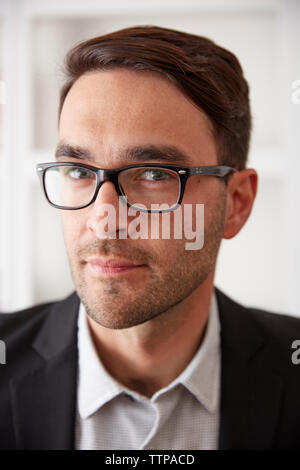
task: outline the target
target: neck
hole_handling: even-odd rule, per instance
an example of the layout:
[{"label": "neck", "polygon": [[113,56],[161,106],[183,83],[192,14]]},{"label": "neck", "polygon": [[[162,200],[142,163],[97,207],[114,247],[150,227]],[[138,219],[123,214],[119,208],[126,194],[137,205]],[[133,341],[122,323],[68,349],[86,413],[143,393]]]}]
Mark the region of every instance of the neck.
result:
[{"label": "neck", "polygon": [[157,391],[170,383],[184,370],[195,354],[202,342],[204,336],[208,318],[213,288],[213,272],[189,297],[174,307],[147,322],[130,328],[113,330],[103,327],[88,316],[88,323],[92,338],[99,356],[104,366],[113,377],[128,388],[134,390],[143,395],[150,397]]}]

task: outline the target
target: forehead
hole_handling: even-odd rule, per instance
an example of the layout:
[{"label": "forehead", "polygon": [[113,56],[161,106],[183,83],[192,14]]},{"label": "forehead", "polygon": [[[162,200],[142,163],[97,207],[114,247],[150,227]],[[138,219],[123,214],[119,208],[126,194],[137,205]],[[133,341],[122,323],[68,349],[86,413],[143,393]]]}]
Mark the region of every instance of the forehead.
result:
[{"label": "forehead", "polygon": [[211,124],[207,116],[193,103],[171,82],[161,74],[148,72],[137,72],[126,69],[114,69],[114,70],[89,73],[84,75],[77,80],[67,95],[60,118],[59,136],[62,141],[87,148],[93,153],[101,156],[102,164],[118,158],[120,151],[128,147],[146,145],[174,146],[194,159],[194,164],[212,164],[216,162],[215,148]]}]

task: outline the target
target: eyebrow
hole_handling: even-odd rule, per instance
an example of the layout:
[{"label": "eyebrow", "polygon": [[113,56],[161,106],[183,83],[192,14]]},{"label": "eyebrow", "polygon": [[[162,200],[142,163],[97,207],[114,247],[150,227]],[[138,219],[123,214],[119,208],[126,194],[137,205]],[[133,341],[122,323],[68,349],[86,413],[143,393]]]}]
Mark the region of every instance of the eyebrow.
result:
[{"label": "eyebrow", "polygon": [[[121,151],[119,156],[125,163],[146,162],[149,160],[170,163],[176,163],[188,165],[188,164],[192,165],[192,158],[184,152],[180,150],[175,146],[171,145],[157,145],[149,144],[151,145],[133,146]],[[87,160],[99,164],[97,161],[95,156],[86,148],[76,145],[72,145],[61,141],[57,146],[55,154],[55,159],[66,158],[74,158]]]}]

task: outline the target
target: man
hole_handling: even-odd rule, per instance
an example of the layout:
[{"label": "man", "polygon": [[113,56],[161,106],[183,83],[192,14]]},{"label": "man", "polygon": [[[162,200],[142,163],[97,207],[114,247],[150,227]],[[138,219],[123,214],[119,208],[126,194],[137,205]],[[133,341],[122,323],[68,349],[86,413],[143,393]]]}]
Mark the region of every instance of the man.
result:
[{"label": "man", "polygon": [[[1,317],[1,337],[7,345],[7,363],[1,369],[0,447],[12,449],[261,449],[298,448],[300,441],[299,370],[291,359],[293,341],[300,337],[300,320],[289,316],[278,315],[241,306],[213,287],[217,256],[222,238],[232,238],[241,230],[250,214],[257,190],[257,173],[246,166],[251,124],[247,82],[234,55],[205,38],[160,27],[142,26],[122,30],[86,41],[69,52],[66,59],[67,80],[61,91],[59,111],[59,138],[55,162],[38,165],[37,169],[48,202],[60,210],[67,253],[76,291],[66,299]],[[204,208],[204,244],[198,249],[187,249],[187,236],[175,237],[175,229],[186,223],[195,226],[200,209]],[[166,213],[170,218],[170,237],[162,237]],[[175,219],[180,209],[192,207],[186,220]],[[131,224],[139,211],[140,237]],[[157,227],[159,236],[150,236]]]}]

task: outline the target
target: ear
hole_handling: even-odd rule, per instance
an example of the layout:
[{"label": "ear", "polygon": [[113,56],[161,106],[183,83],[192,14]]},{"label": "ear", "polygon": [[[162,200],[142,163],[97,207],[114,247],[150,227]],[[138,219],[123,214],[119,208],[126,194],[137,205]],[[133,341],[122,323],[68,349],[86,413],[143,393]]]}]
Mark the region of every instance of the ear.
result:
[{"label": "ear", "polygon": [[239,232],[246,222],[251,212],[257,191],[258,175],[254,169],[245,169],[233,174],[229,180],[227,190],[227,201],[225,225],[224,227],[223,238],[228,239],[232,238]]}]

